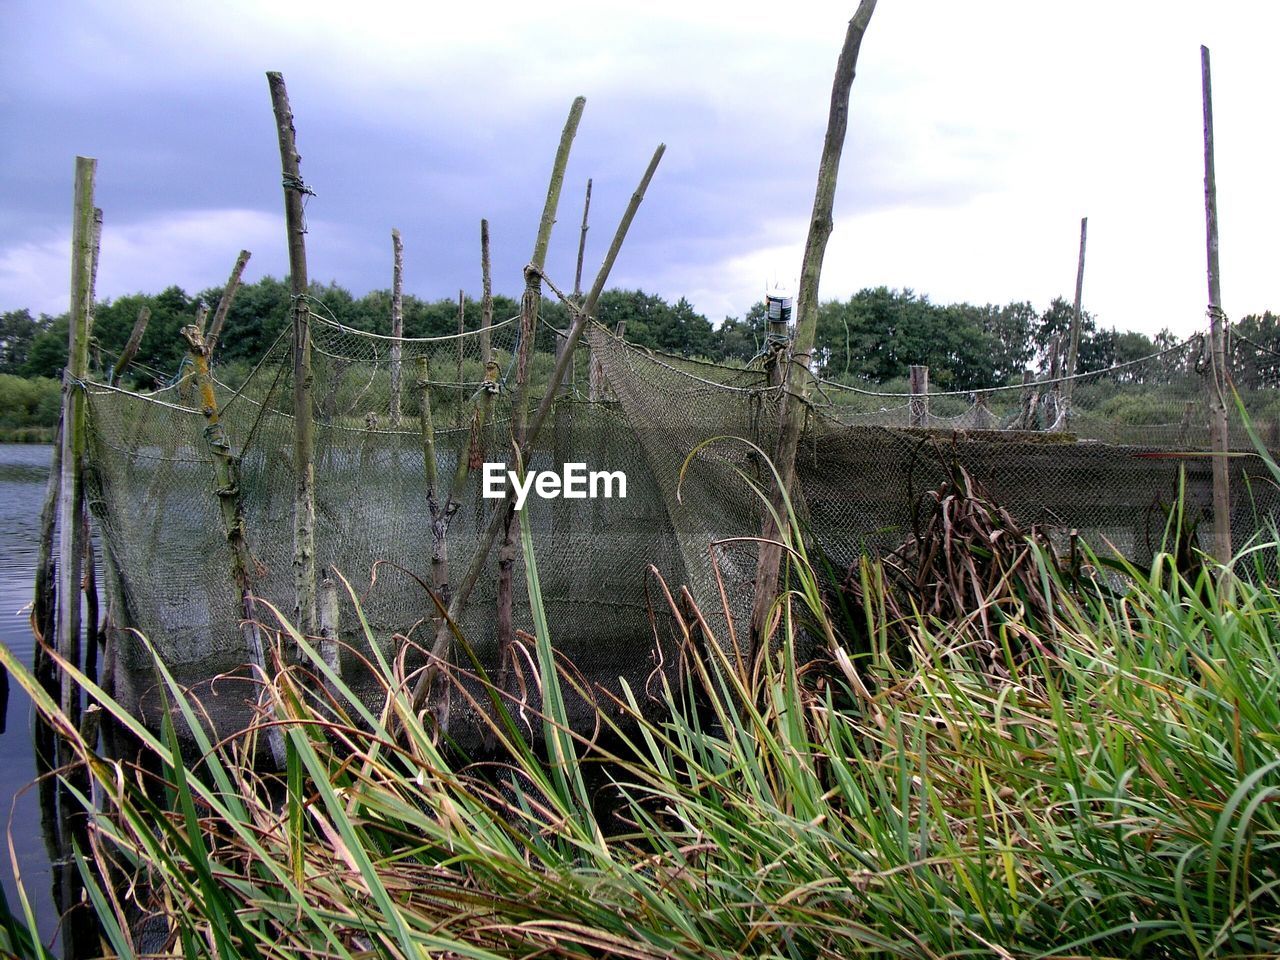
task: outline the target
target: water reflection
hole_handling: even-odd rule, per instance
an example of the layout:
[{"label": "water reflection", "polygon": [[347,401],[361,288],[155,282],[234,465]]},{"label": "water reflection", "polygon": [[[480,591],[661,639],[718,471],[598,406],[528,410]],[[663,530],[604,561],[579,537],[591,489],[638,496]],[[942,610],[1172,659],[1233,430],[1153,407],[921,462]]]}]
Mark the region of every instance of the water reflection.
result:
[{"label": "water reflection", "polygon": [[[38,546],[39,515],[52,455],[51,446],[0,444],[0,640],[13,650],[21,662],[32,664],[34,643],[28,620]],[[0,819],[8,828],[21,877],[32,904],[43,940],[50,941],[57,927],[57,915],[51,896],[52,872],[42,837],[40,806],[36,789],[27,789],[37,776],[33,747],[33,715],[31,702],[17,685],[13,683],[4,715],[6,732],[0,737]],[[7,900],[16,908],[17,903],[13,864],[6,863],[0,874]]]}]

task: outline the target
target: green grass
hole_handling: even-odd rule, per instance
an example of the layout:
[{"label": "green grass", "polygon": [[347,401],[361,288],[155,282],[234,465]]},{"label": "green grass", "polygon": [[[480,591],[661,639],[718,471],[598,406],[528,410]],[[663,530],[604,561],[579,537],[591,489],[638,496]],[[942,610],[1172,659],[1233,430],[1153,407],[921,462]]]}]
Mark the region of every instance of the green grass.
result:
[{"label": "green grass", "polygon": [[[999,606],[999,621],[904,614],[900,593],[891,622],[883,568],[865,566],[861,602],[869,644],[856,656],[840,646],[816,576],[790,524],[791,566],[770,654],[741,667],[687,606],[671,605],[686,644],[684,671],[661,687],[658,715],[631,689],[600,713],[601,736],[589,741],[568,727],[565,699],[581,679],[557,658],[539,590],[536,547],[521,513],[541,714],[528,738],[513,703],[490,689],[484,704],[497,754],[479,767],[449,753],[410,707],[411,681],[395,661],[372,664],[386,688],[383,702],[362,705],[283,618],[277,640],[300,650],[304,666],[267,677],[268,718],[286,731],[287,769],[268,773],[251,764],[262,726],[216,746],[199,735],[198,708],[157,662],[177,719],[195,728],[201,762],[183,762],[173,728],[148,732],[83,677],[80,682],[141,741],[143,762],[121,766],[76,743],[111,814],[98,812],[83,866],[90,898],[104,922],[104,952],[134,956],[129,930],[139,913],[163,913],[174,953],[187,956],[336,957],[1172,957],[1274,956],[1280,945],[1280,590],[1265,574],[1277,546],[1252,547],[1259,577],[1218,582],[1207,568],[1188,581],[1163,554],[1146,570],[1127,568],[1128,589],[1094,590],[1028,543],[1032,565],[1052,604]],[[3,649],[0,658],[54,724],[77,738],[31,676]],[[801,666],[793,657],[801,621],[828,640],[827,658]],[[14,953],[36,955],[17,922],[0,932]],[[380,649],[364,623],[366,649]]]}]

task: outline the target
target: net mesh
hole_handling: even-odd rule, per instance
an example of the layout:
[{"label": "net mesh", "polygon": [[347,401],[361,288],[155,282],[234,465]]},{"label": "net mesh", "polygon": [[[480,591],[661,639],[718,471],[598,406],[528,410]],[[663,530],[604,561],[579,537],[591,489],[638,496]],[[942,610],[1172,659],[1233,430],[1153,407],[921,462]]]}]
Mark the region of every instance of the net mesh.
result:
[{"label": "net mesh", "polygon": [[[839,569],[866,552],[894,549],[910,535],[914,505],[958,463],[1016,516],[1146,563],[1157,548],[1183,482],[1189,512],[1207,532],[1212,503],[1208,439],[1202,339],[1197,337],[1147,359],[1075,378],[1068,407],[1062,380],[915,397],[861,382],[815,381],[797,459],[800,507],[813,547]],[[719,637],[746,630],[763,509],[754,488],[768,487],[782,393],[761,364],[737,368],[664,355],[636,347],[591,323],[585,339],[608,387],[595,399],[580,395],[587,375],[558,399],[526,468],[558,471],[567,462],[626,474],[625,499],[530,499],[527,508],[555,647],[591,681],[612,687],[620,677],[642,690],[665,655],[655,644],[653,567],[669,584],[685,584]],[[392,655],[400,632],[429,645],[434,605],[414,577],[430,583],[432,543],[422,424],[425,399],[430,406],[438,487],[447,490],[460,458],[510,465],[511,380],[520,328],[510,321],[454,337],[402,341],[362,333],[316,315],[311,326],[317,565],[351,579],[377,641]],[[220,513],[204,415],[189,378],[148,396],[88,383],[92,507],[111,560],[116,620],[148,637],[180,681],[198,690],[215,726],[227,733],[246,723],[253,700],[246,687],[213,678],[241,669],[247,658],[231,550]],[[252,592],[288,615],[294,607],[292,345],[282,337],[243,384],[215,384],[217,400],[239,469]],[[1232,417],[1232,521],[1238,545],[1272,522],[1280,499],[1237,414]],[[448,555],[455,577],[469,562],[499,500],[481,497],[482,471],[471,469],[448,531]],[[496,555],[490,557],[459,625],[487,669],[498,674]],[[114,651],[118,697],[146,719],[157,706],[148,650],[133,634],[119,632]],[[1243,394],[1256,430],[1273,443],[1280,403],[1266,384]],[[472,430],[472,416],[484,388],[486,350],[501,373],[484,429]],[[533,630],[521,560],[513,575],[515,627]],[[535,399],[548,381],[554,358],[539,342],[529,378]],[[344,640],[357,643],[355,610],[343,600]],[[354,687],[371,694],[352,658],[343,660]]]}]

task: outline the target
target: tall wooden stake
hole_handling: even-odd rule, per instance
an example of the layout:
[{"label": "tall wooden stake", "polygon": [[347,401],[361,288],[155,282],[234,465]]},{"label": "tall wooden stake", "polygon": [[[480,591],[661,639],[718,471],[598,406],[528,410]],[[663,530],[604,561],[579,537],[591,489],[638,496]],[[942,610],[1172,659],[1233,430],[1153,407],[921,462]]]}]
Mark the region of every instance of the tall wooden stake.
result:
[{"label": "tall wooden stake", "polygon": [[457,325],[458,329],[456,365],[456,395],[455,426],[461,427],[465,417],[464,409],[466,396],[463,380],[464,373],[465,321],[465,290],[459,289],[458,296]]},{"label": "tall wooden stake", "polygon": [[268,80],[277,127],[282,166],[292,299],[294,452],[295,489],[294,502],[294,534],[295,614],[299,628],[304,635],[313,636],[317,633],[314,474],[314,434],[311,392],[312,384],[310,313],[307,299],[308,283],[305,242],[304,197],[312,192],[301,179],[294,122],[283,77],[279,72],[267,72]]},{"label": "tall wooden stake", "polygon": [[481,219],[482,292],[480,345],[482,362],[487,365],[492,359],[490,330],[493,318],[493,305],[491,275],[489,226],[487,219]]},{"label": "tall wooden stake", "polygon": [[214,313],[214,317],[205,340],[208,355],[211,360],[224,327],[232,304],[240,286],[243,272],[251,256],[250,251],[242,249],[239,253]]},{"label": "tall wooden stake", "polygon": [[1073,378],[1077,372],[1078,354],[1081,328],[1083,279],[1084,275],[1087,227],[1087,217],[1081,218],[1078,264],[1073,311],[1067,357],[1064,374],[1067,379],[1063,382],[1062,393],[1063,408],[1060,420],[1063,429],[1067,429],[1072,413],[1072,402],[1074,383]]},{"label": "tall wooden stake", "polygon": [[592,181],[589,177],[587,182],[579,242],[573,295],[576,301],[581,297],[581,281],[585,250],[585,246],[589,224],[588,219],[592,188]]},{"label": "tall wooden stake", "polygon": [[[267,677],[273,676],[263,644],[252,589],[250,573],[253,563],[245,536],[244,518],[240,492],[239,460],[234,454],[221,422],[209,362],[213,344],[206,340],[198,324],[191,324],[181,331],[188,344],[188,355],[192,362],[201,408],[207,424],[204,434],[214,468],[217,496],[225,534],[231,550],[231,574],[240,598],[243,635],[249,660]],[[279,728],[273,726],[268,729],[267,739],[275,763],[282,768],[285,764],[284,740]],[[223,294],[224,301],[234,298],[234,290],[229,287]]]},{"label": "tall wooden stake", "polygon": [[117,384],[136,355],[150,319],[150,307],[144,304],[139,309],[138,315],[127,342],[111,372],[107,381],[111,384]]},{"label": "tall wooden stake", "polygon": [[1208,48],[1202,45],[1201,52],[1204,150],[1204,182],[1206,229],[1208,303],[1211,359],[1209,397],[1211,446],[1214,454],[1212,467],[1214,536],[1214,556],[1223,565],[1229,564],[1232,557],[1232,535],[1230,518],[1229,437],[1228,409],[1226,398],[1230,382],[1226,361],[1224,316],[1221,307],[1221,300],[1214,158],[1210,55]]},{"label": "tall wooden stake", "polygon": [[402,291],[403,269],[403,247],[400,232],[393,228],[391,232],[393,251],[393,278],[391,298],[391,334],[393,338],[390,350],[390,421],[393,428],[398,427],[401,420],[401,366],[403,327],[403,306]]},{"label": "tall wooden stake", "polygon": [[[658,146],[618,226],[608,252],[597,274],[593,287],[575,318],[565,355],[553,370],[544,396],[528,428],[523,453],[527,456],[554,404],[554,395],[563,379],[574,349],[594,311],[626,235],[665,150],[665,145]],[[469,565],[457,584],[448,608],[449,618],[456,622],[460,616],[499,536],[506,527],[507,512],[499,507],[491,514],[489,523],[480,535]],[[421,709],[434,684],[434,671],[428,670],[422,675],[413,691],[413,709]],[[443,622],[438,628],[432,650],[433,657],[443,659],[449,651],[451,635]]]},{"label": "tall wooden stake", "polygon": [[[64,396],[64,422],[58,514],[59,546],[57,572],[57,649],[70,664],[80,667],[81,589],[83,555],[83,526],[80,520],[84,496],[83,479],[86,421],[84,393],[81,385],[88,371],[95,223],[94,186],[96,159],[76,157],[68,363]],[[80,709],[78,690],[66,670],[60,678],[60,707],[78,726]]]},{"label": "tall wooden stake", "polygon": [[[803,423],[810,378],[809,368],[818,315],[818,288],[826,246],[833,226],[832,213],[840,162],[848,121],[849,100],[861,42],[876,5],[876,0],[862,0],[848,25],[844,43],[836,67],[827,126],[796,302],[796,329],[789,369],[788,388],[782,395],[775,464],[782,482],[781,487],[773,492],[772,503],[779,516],[786,515],[782,496],[793,486],[796,452]],[[777,598],[781,553],[780,532],[771,517],[765,518],[758,558],[752,616],[753,643],[758,645],[766,636],[768,619]]]},{"label": "tall wooden stake", "polygon": [[911,365],[909,369],[911,398],[909,405],[909,416],[910,426],[917,428],[927,427],[929,411],[929,367],[925,365]]}]

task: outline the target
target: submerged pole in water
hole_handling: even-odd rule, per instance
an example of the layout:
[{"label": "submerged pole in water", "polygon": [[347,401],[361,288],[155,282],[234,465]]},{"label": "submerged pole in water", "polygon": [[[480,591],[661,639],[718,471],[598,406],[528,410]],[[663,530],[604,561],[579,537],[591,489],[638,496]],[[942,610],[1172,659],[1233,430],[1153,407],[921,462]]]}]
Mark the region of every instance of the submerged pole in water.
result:
[{"label": "submerged pole in water", "polygon": [[1210,435],[1212,453],[1214,555],[1220,564],[1229,564],[1232,557],[1232,536],[1230,515],[1229,434],[1227,395],[1230,388],[1230,376],[1227,368],[1225,347],[1226,325],[1221,303],[1211,85],[1209,49],[1202,45],[1201,53],[1204,148],[1204,182],[1207,262],[1208,308],[1210,323],[1210,352],[1209,389]]},{"label": "submerged pole in water", "polygon": [[316,570],[315,556],[314,433],[311,392],[312,384],[310,313],[307,297],[308,281],[305,242],[304,197],[315,194],[300,178],[300,159],[296,147],[294,121],[283,77],[279,72],[267,72],[277,128],[282,168],[290,273],[292,326],[294,443],[293,462],[295,477],[294,508],[294,535],[295,615],[299,630],[306,636],[315,636],[317,629]]}]

